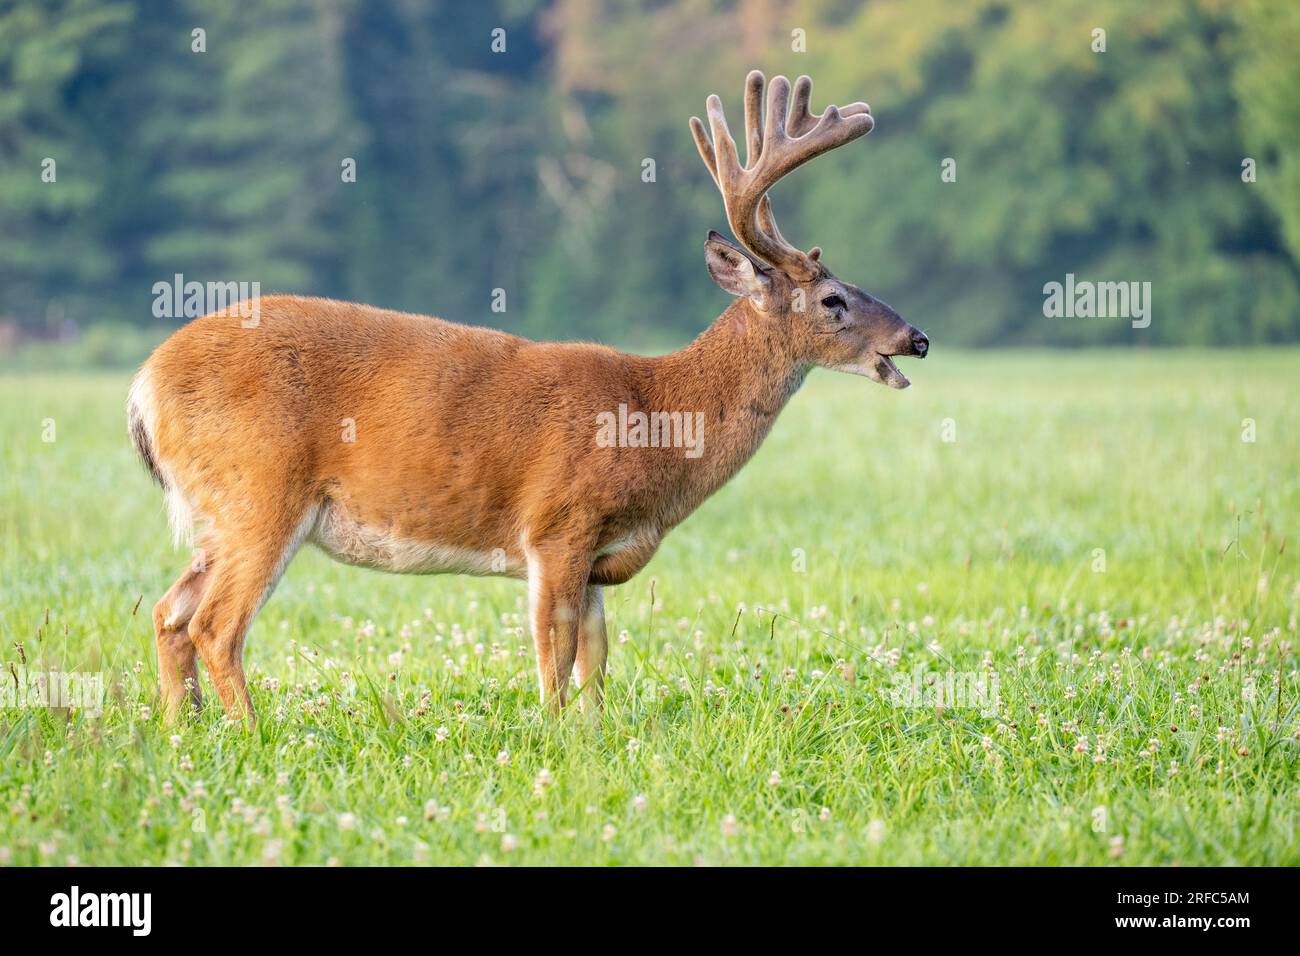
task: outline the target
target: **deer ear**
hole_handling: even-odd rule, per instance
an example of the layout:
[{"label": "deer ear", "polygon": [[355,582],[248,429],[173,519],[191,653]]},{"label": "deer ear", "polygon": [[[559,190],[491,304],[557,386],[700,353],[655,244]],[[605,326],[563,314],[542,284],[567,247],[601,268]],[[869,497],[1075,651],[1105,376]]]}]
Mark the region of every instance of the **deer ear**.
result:
[{"label": "deer ear", "polygon": [[711,231],[705,244],[706,266],[714,282],[725,291],[733,295],[747,297],[755,300],[761,305],[771,286],[771,279],[764,269],[743,250],[725,239],[718,233]]}]

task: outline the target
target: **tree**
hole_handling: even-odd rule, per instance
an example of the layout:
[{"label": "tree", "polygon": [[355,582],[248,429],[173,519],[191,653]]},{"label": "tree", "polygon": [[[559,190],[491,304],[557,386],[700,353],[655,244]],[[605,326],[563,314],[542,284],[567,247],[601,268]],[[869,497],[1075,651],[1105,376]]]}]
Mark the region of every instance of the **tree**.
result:
[{"label": "tree", "polygon": [[64,316],[84,309],[113,282],[121,259],[97,214],[106,186],[107,144],[99,141],[83,122],[82,104],[123,46],[123,29],[133,16],[130,4],[95,0],[52,0],[44,4],[6,3],[0,6],[0,290],[0,317],[33,329],[59,325]]}]

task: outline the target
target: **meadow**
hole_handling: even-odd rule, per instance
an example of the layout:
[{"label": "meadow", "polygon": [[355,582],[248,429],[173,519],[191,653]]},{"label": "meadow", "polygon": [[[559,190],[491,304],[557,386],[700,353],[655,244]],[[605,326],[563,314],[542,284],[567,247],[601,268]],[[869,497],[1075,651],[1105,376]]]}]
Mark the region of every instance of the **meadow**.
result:
[{"label": "meadow", "polygon": [[103,712],[7,705],[0,712],[0,864],[1300,864],[1300,687],[1295,644],[1300,585],[1300,351],[947,353],[940,348],[925,363],[907,363],[915,387],[899,394],[860,379],[815,372],[749,467],[667,539],[646,572],[607,594],[612,666],[604,715],[546,718],[539,704],[522,584],[465,577],[398,577],[336,565],[309,548],[294,562],[249,635],[247,660],[259,722],[251,733],[226,722],[206,681],[207,708],[174,728],[159,715],[150,609],[189,558],[171,547],[160,494],[133,456],[123,425],[127,372],[0,376],[0,677],[12,684],[20,671],[103,674]]}]

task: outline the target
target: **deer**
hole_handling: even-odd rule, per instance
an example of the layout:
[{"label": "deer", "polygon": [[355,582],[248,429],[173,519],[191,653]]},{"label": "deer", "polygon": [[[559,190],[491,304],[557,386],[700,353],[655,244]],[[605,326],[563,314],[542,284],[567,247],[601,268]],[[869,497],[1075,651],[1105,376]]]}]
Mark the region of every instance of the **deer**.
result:
[{"label": "deer", "polygon": [[[810,112],[811,79],[766,78],[753,70],[744,85],[746,163],[742,166],[718,96],[707,97],[708,127],[692,116],[692,137],[721,195],[734,243],[711,229],[704,244],[706,271],[734,300],[689,346],[655,358],[628,354],[600,344],[536,342],[497,330],[322,298],[273,295],[258,298],[256,323],[235,307],[212,312],[177,329],[143,364],[129,385],[127,431],[143,463],[163,490],[172,527],[197,555],[153,608],[161,702],[169,721],[202,705],[196,660],[201,659],[229,720],[256,722],[242,661],[249,628],[298,550],[308,542],[345,564],[398,573],[496,575],[527,581],[528,614],[544,713],[561,713],[576,665],[579,710],[601,712],[608,656],[603,589],[625,583],[646,566],[666,535],[739,471],[766,438],[780,412],[816,366],[859,375],[897,390],[911,384],[892,359],[927,356],[929,339],[885,303],[830,273],[816,247],[804,253],[781,236],[769,197],[770,188],[795,168],[872,130],[875,121],[865,102]],[[694,455],[666,440],[599,440],[607,425],[619,409],[624,417],[649,416],[666,439],[676,437],[664,414],[694,415],[700,426]]]}]

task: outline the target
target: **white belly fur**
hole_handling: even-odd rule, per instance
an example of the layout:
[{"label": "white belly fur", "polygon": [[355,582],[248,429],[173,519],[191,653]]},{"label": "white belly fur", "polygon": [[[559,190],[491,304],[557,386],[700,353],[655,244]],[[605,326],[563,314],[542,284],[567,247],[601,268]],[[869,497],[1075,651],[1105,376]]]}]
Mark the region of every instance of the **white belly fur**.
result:
[{"label": "white belly fur", "polygon": [[443,573],[520,576],[524,569],[519,562],[511,559],[503,549],[481,551],[430,541],[405,538],[386,530],[365,525],[356,521],[335,502],[323,507],[309,539],[329,555],[344,563],[398,573],[427,574]]}]

